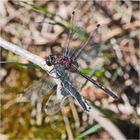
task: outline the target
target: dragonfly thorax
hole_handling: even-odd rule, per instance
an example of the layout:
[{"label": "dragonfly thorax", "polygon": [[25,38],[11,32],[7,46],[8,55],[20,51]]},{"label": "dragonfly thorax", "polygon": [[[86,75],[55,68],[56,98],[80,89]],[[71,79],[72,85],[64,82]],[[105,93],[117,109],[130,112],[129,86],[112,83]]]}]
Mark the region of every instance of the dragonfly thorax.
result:
[{"label": "dragonfly thorax", "polygon": [[55,56],[51,55],[47,57],[46,58],[46,64],[49,66],[51,66],[55,64],[56,63],[56,59]]},{"label": "dragonfly thorax", "polygon": [[61,57],[58,61],[57,63],[62,65],[67,69],[68,69],[72,72],[77,72],[78,71],[77,67],[78,69],[78,63],[73,61],[73,60],[67,57]]}]

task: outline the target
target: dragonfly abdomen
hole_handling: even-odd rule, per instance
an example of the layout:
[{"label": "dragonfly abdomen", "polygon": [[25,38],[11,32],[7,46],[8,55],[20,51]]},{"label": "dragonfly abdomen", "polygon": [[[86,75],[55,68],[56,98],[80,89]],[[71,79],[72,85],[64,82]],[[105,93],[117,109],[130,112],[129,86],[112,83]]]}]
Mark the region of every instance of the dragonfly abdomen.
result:
[{"label": "dragonfly abdomen", "polygon": [[78,73],[92,83],[97,87],[101,89],[106,93],[111,96],[116,100],[118,100],[118,98],[112,91],[105,87],[101,85],[96,81],[88,76],[80,72]]}]

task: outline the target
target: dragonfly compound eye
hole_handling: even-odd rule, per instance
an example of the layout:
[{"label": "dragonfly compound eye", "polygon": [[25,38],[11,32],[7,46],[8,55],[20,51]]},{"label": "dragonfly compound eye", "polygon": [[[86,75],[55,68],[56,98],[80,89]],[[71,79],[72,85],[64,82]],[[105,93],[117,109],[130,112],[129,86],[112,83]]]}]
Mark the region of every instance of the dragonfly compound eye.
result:
[{"label": "dragonfly compound eye", "polygon": [[56,58],[52,55],[51,55],[47,57],[46,60],[46,64],[49,66],[51,66],[55,64],[55,62]]}]

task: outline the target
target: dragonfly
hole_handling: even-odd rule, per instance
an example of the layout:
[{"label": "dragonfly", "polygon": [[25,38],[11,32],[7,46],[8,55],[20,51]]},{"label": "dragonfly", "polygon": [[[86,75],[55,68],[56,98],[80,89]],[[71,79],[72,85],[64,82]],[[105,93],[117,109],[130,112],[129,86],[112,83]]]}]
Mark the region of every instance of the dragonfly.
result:
[{"label": "dragonfly", "polygon": [[[96,34],[97,30],[100,26],[100,24],[97,24],[97,26],[96,30],[92,32],[90,36],[78,52],[75,51],[69,48],[70,40],[70,36],[67,44],[63,50],[63,54],[60,55],[60,57],[57,57],[53,55],[48,55],[50,56],[46,57],[46,64],[49,66],[53,66],[53,69],[49,72],[52,73],[56,73],[56,77],[54,78],[58,78],[61,79],[61,93],[59,94],[63,95],[61,99],[60,97],[58,102],[57,101],[56,102],[57,98],[54,97],[54,99],[51,97],[49,101],[47,103],[45,108],[47,113],[49,109],[50,109],[52,105],[52,103],[54,107],[55,102],[57,107],[56,111],[58,111],[58,103],[63,101],[64,102],[67,98],[68,97],[73,97],[79,104],[83,110],[89,112],[91,108],[87,101],[82,97],[75,87],[69,80],[70,79],[68,75],[67,77],[66,71],[71,73],[75,73],[81,76],[92,83],[93,84],[98,88],[99,88],[102,90],[114,99],[117,100],[118,98],[111,90],[98,83],[98,82],[87,75],[86,75],[79,70],[79,65],[77,61],[78,56],[84,48],[88,43],[92,37]],[[54,100],[55,98],[55,101],[52,100]]]},{"label": "dragonfly", "polygon": [[[70,49],[69,44],[70,46],[70,42],[74,33],[72,28],[71,34],[69,36],[64,48],[62,52],[64,52],[58,57],[57,57],[54,55],[50,55],[45,58],[46,64],[53,67],[51,71],[49,71],[49,74],[55,73],[56,76],[52,78],[54,78],[58,79],[62,82],[58,85],[57,84],[57,89],[49,98],[46,104],[45,105],[45,112],[49,115],[53,115],[60,111],[61,107],[67,104],[69,101],[70,100],[74,101],[79,104],[82,109],[87,112],[89,112],[91,108],[87,100],[84,99],[80,94],[76,87],[70,81],[70,73],[74,73],[79,75],[86,79],[88,81],[89,81],[96,86],[96,87],[101,89],[102,90],[114,99],[117,100],[118,98],[111,90],[98,83],[98,82],[89,76],[83,73],[79,70],[79,65],[77,61],[77,60],[79,56],[83,50],[87,45],[91,39],[91,38],[97,34],[97,29],[101,26],[98,23],[96,29],[92,32],[86,42],[82,45],[81,49],[77,52],[76,50],[72,49]],[[38,91],[41,92],[42,88],[41,90],[42,83],[40,87],[37,83],[35,88],[33,90],[32,86],[28,89],[25,91],[23,95],[28,95],[28,98],[37,88],[41,89]],[[44,88],[46,84],[50,84],[49,83],[45,81],[43,77],[40,81],[41,82],[46,82],[43,86]],[[53,85],[51,88],[53,89],[56,85]],[[71,18],[71,23],[73,22],[73,18]],[[72,12],[74,18],[74,11],[73,13]],[[42,98],[40,97],[40,95],[38,99]],[[46,79],[47,79],[47,77],[45,78]]]}]

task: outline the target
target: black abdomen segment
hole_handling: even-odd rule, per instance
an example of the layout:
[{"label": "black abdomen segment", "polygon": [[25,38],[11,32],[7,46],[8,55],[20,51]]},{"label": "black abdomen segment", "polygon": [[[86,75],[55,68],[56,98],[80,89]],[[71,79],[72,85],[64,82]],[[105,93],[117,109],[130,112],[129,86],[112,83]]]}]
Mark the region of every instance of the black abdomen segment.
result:
[{"label": "black abdomen segment", "polygon": [[79,74],[91,82],[99,88],[106,92],[107,94],[111,96],[116,100],[118,100],[118,97],[110,90],[103,86],[99,84],[93,79],[86,75],[80,72],[79,73]]}]

